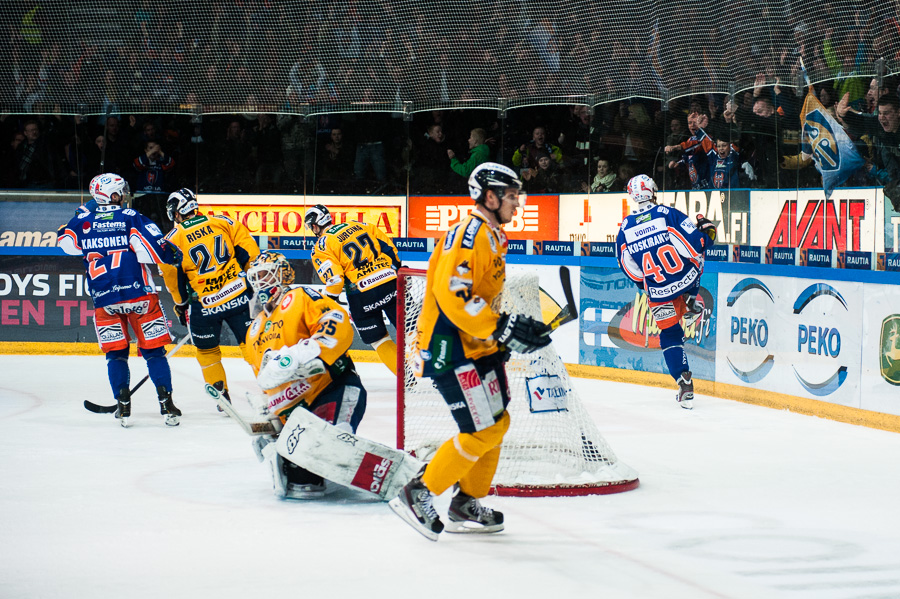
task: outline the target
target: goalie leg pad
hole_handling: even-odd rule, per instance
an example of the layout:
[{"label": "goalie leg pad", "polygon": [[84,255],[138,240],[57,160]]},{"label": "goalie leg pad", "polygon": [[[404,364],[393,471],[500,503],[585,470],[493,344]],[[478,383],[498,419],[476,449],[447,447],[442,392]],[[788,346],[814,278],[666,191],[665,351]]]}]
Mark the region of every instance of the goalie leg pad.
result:
[{"label": "goalie leg pad", "polygon": [[[465,479],[469,494],[478,497],[478,493],[485,483],[489,489],[496,468],[499,455],[487,457],[487,462],[481,467],[481,461],[500,445],[510,425],[510,416],[505,411],[493,426],[475,433],[461,433],[446,442],[438,449],[423,476],[423,481],[434,494],[440,495],[454,484]],[[474,468],[479,469],[472,474]]]},{"label": "goalie leg pad", "polygon": [[415,476],[423,466],[422,462],[403,452],[350,433],[322,420],[303,408],[297,408],[292,411],[276,443],[277,452],[286,459],[303,468],[341,485],[355,487],[374,494],[384,501],[391,500]]},{"label": "goalie leg pad", "polygon": [[356,431],[367,407],[367,393],[358,375],[354,372],[348,371],[319,394],[310,406],[310,410],[318,417],[336,426],[343,424],[349,425],[353,433]]}]

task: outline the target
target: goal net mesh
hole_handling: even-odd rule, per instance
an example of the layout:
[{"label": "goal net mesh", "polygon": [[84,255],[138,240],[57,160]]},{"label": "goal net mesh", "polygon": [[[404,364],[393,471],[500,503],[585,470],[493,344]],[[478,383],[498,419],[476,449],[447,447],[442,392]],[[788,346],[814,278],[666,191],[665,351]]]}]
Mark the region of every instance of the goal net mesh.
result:
[{"label": "goal net mesh", "polygon": [[10,1],[0,10],[7,42],[0,46],[0,112],[46,112],[80,114],[112,112],[189,113],[281,112],[306,115],[336,112],[421,111],[442,108],[506,108],[544,104],[597,104],[627,98],[671,99],[690,94],[738,92],[753,87],[757,74],[764,73],[771,84],[777,75],[783,86],[799,85],[797,62],[802,54],[813,81],[900,71],[900,31],[897,2],[855,2],[710,0],[700,3],[665,1],[512,0],[420,0],[411,3],[388,0],[196,0],[192,2],[149,2],[145,0],[111,0],[101,3],[64,0]]},{"label": "goal net mesh", "polygon": [[[634,488],[638,483],[637,473],[618,459],[587,412],[570,380],[564,364],[552,344],[532,354],[513,354],[506,366],[511,400],[508,409],[512,423],[503,441],[499,465],[494,480],[495,493],[511,495],[573,495],[612,493]],[[419,379],[412,375],[411,359],[416,337],[416,324],[424,296],[425,272],[402,269],[400,299],[405,314],[398,324],[398,350],[404,358],[405,367],[398,395],[398,446],[427,461],[442,443],[457,434],[458,430],[445,401],[427,378]],[[542,318],[538,276],[533,274],[508,277],[501,296],[499,311],[523,313],[534,318]]]}]

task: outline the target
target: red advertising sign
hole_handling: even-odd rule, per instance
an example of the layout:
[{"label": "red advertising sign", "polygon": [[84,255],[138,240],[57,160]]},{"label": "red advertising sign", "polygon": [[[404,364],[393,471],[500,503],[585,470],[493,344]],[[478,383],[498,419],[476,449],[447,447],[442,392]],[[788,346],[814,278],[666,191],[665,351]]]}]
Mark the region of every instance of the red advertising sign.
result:
[{"label": "red advertising sign", "polygon": [[[472,200],[466,196],[410,196],[409,201],[409,237],[439,237],[453,225],[465,218],[474,207]],[[512,221],[503,228],[511,239],[540,240],[557,240],[559,233],[559,195],[528,195],[526,207],[517,209]]]}]

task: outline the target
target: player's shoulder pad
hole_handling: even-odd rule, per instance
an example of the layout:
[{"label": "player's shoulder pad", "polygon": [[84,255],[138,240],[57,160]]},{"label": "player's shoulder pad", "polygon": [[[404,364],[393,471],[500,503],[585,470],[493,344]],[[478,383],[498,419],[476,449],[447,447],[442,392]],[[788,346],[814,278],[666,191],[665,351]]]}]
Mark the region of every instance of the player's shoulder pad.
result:
[{"label": "player's shoulder pad", "polygon": [[235,225],[235,221],[230,218],[230,217],[223,215],[213,215],[213,218],[215,218],[223,220],[227,222],[231,225]]},{"label": "player's shoulder pad", "polygon": [[483,222],[478,218],[470,217],[467,224],[465,226],[460,244],[461,248],[468,249],[473,249],[477,235],[482,226]]},{"label": "player's shoulder pad", "polygon": [[315,301],[323,299],[324,296],[314,289],[306,286],[301,286],[301,288],[311,299]]}]

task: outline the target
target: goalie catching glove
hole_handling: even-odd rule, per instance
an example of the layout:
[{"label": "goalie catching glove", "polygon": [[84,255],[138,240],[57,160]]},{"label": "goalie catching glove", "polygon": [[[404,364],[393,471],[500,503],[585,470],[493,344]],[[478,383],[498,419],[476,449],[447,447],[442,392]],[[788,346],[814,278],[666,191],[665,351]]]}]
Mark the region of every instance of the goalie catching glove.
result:
[{"label": "goalie catching glove", "polygon": [[702,214],[697,214],[697,228],[707,236],[714,245],[716,241],[717,233],[716,226]]},{"label": "goalie catching glove", "polygon": [[269,390],[291,381],[308,378],[325,373],[327,369],[323,361],[318,357],[320,353],[320,347],[314,340],[306,339],[295,345],[290,347],[285,346],[276,352],[269,349],[263,359],[263,364],[260,369],[257,378],[257,382],[263,390]]},{"label": "goalie catching glove", "polygon": [[498,320],[494,336],[498,343],[517,353],[529,353],[549,345],[551,341],[549,334],[551,330],[549,325],[522,314],[507,314],[503,313]]}]

